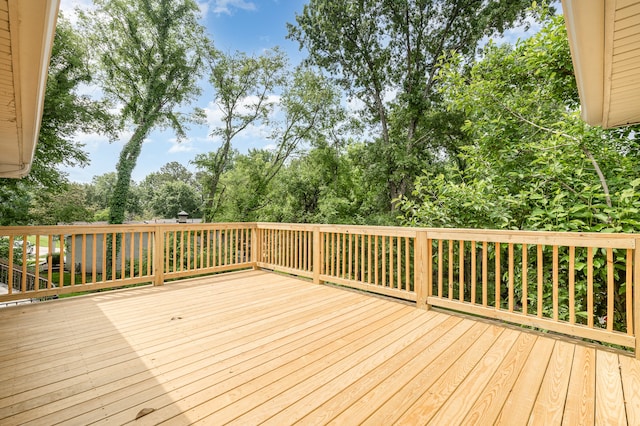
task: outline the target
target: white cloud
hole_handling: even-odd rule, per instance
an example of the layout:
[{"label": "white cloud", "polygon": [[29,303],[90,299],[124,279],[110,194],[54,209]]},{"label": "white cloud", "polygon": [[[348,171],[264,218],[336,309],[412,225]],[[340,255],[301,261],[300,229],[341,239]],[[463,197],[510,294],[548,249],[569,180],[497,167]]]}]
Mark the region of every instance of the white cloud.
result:
[{"label": "white cloud", "polygon": [[207,16],[209,9],[209,2],[205,1],[197,1],[197,4],[200,10],[202,16],[205,17]]},{"label": "white cloud", "polygon": [[218,14],[224,13],[230,15],[232,14],[232,9],[239,9],[252,11],[258,9],[255,3],[251,1],[241,0],[214,0],[212,5],[213,7],[212,12]]},{"label": "white cloud", "polygon": [[66,19],[67,19],[74,25],[77,23],[78,19],[77,9],[84,10],[89,10],[95,7],[92,0],[61,0],[60,5],[60,10],[63,14]]},{"label": "white cloud", "polygon": [[180,142],[176,141],[178,140],[174,138],[169,140],[172,144],[173,145],[169,148],[168,153],[175,153],[190,152],[195,150],[190,139]]}]

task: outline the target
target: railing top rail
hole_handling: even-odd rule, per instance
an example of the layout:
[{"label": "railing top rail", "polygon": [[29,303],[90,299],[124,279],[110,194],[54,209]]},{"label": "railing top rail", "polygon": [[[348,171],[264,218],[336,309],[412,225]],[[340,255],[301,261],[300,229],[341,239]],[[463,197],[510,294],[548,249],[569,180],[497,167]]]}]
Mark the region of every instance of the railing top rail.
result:
[{"label": "railing top rail", "polygon": [[484,242],[494,242],[524,244],[534,244],[568,246],[608,248],[635,248],[636,240],[640,236],[636,234],[613,234],[605,233],[532,231],[480,229],[448,228],[420,228],[381,226],[311,224],[310,224],[272,223],[258,222],[257,229],[306,230],[317,229],[322,232],[327,232],[389,236],[415,237],[421,231],[428,233],[429,238]]},{"label": "railing top rail", "polygon": [[97,225],[93,224],[63,225],[33,226],[16,226],[0,227],[0,236],[16,236],[40,234],[43,235],[54,234],[52,235],[68,234],[129,232],[151,232],[159,227],[162,228],[179,229],[203,229],[216,228],[221,229],[243,227],[255,227],[256,224],[251,222],[224,222],[222,223],[179,223],[117,224],[101,224]]},{"label": "railing top rail", "polygon": [[534,244],[568,246],[608,248],[635,248],[635,242],[640,236],[636,234],[620,234],[573,232],[529,231],[510,230],[466,229],[420,228],[428,233],[429,238],[438,239],[446,239],[481,242],[495,242],[521,244]]},{"label": "railing top rail", "polygon": [[298,230],[305,230],[310,231],[317,228],[320,232],[328,232],[354,234],[365,234],[383,236],[390,236],[415,237],[417,232],[418,228],[390,226],[353,225],[312,224],[278,223],[262,222],[258,222],[256,225],[258,229]]},{"label": "railing top rail", "polygon": [[44,226],[22,226],[0,227],[0,236],[17,236],[38,234],[43,235],[56,235],[125,232],[151,232],[156,229],[169,229],[182,230],[250,228],[309,231],[316,229],[322,232],[329,232],[366,235],[415,237],[419,231],[426,232],[430,238],[483,242],[497,242],[506,243],[608,248],[635,248],[638,234],[622,234],[575,232],[532,231],[452,228],[420,228],[385,226],[281,223],[257,222],[224,222],[220,223],[162,223],[109,225],[105,224],[60,225]]}]

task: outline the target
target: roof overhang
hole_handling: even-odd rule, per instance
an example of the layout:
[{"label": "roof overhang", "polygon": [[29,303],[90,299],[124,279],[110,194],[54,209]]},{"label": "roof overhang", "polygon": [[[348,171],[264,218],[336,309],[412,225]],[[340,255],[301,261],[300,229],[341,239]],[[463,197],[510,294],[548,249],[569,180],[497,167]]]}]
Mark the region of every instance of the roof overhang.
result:
[{"label": "roof overhang", "polygon": [[607,128],[640,123],[640,0],[562,0],[562,4],[578,89],[581,102],[581,116],[590,125],[598,125]]},{"label": "roof overhang", "polygon": [[0,0],[0,177],[22,178],[29,172],[37,143],[42,115],[50,55],[53,44],[60,0]]}]

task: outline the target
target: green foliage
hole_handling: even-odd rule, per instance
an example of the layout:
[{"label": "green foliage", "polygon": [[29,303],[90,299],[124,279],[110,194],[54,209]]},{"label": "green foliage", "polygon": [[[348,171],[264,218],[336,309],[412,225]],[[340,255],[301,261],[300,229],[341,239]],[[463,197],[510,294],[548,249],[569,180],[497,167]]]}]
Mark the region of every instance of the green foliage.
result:
[{"label": "green foliage", "polygon": [[[2,237],[0,240],[0,260],[8,261],[10,256],[10,252],[9,237]],[[22,265],[23,252],[23,248],[14,244],[12,256],[15,265]],[[20,240],[14,239],[14,242]]]},{"label": "green foliage", "polygon": [[107,98],[121,105],[120,118],[122,124],[132,124],[133,134],[122,150],[117,166],[117,179],[110,205],[109,223],[120,223],[124,221],[131,176],[144,140],[154,127],[172,128],[180,139],[185,137],[185,124],[193,118],[179,111],[179,107],[192,101],[200,92],[197,82],[203,65],[202,58],[209,46],[202,27],[197,21],[199,12],[197,4],[192,0],[96,0],[96,10],[82,17],[88,39],[94,47],[102,88]]},{"label": "green foliage", "polygon": [[377,136],[371,150],[382,174],[387,193],[387,210],[393,199],[410,194],[412,182],[422,168],[430,166],[440,155],[456,155],[457,138],[461,135],[454,126],[459,117],[438,107],[443,102],[437,90],[439,83],[435,76],[443,65],[442,56],[452,51],[471,62],[482,38],[502,31],[525,18],[529,0],[505,2],[414,0],[401,2],[393,0],[376,0],[354,1],[311,0],[296,18],[296,25],[289,24],[289,37],[297,41],[309,51],[308,62],[328,71],[349,95],[364,103],[363,116],[366,122],[376,126],[371,132]]},{"label": "green foliage", "polygon": [[214,101],[219,107],[222,113],[222,126],[214,129],[211,135],[220,137],[222,144],[216,151],[198,155],[194,161],[195,165],[204,172],[201,177],[205,198],[205,218],[210,221],[218,214],[224,189],[219,188],[221,176],[227,170],[233,153],[232,140],[251,125],[268,123],[269,114],[273,111],[275,102],[272,96],[274,90],[284,83],[284,72],[287,60],[284,54],[276,48],[257,57],[249,56],[241,52],[230,54],[217,53],[210,58],[210,82],[216,91]]},{"label": "green foliage", "polygon": [[630,180],[638,171],[629,130],[604,131],[584,124],[578,116],[578,98],[562,16],[552,17],[537,35],[512,47],[489,44],[485,49],[483,58],[467,71],[454,56],[441,72],[442,94],[450,110],[463,113],[467,118],[462,128],[472,142],[459,148],[459,157],[466,165],[462,171],[450,166],[443,172],[426,171],[417,181],[413,198],[403,198],[401,208],[407,223],[434,226],[480,227],[571,231],[633,231],[638,229],[638,223],[633,216],[638,206],[637,182]]},{"label": "green foliage", "polygon": [[184,166],[176,162],[171,162],[162,166],[159,171],[147,175],[137,188],[140,195],[143,213],[147,217],[176,218],[179,211],[184,210],[188,212],[191,217],[200,217],[200,212],[202,201],[201,193],[198,183],[191,172]]},{"label": "green foliage", "polygon": [[35,196],[34,206],[31,211],[32,216],[35,222],[41,225],[54,225],[60,223],[68,223],[81,221],[88,222],[92,222],[95,213],[94,208],[86,202],[86,186],[78,183],[70,183],[66,189],[59,194],[52,195],[46,192],[38,192]]},{"label": "green foliage", "polygon": [[154,215],[164,218],[177,218],[178,213],[183,210],[189,213],[189,217],[200,217],[199,210],[200,206],[196,192],[193,187],[186,183],[181,181],[171,181],[163,184],[157,192],[150,204]]},{"label": "green foliage", "polygon": [[[439,78],[447,108],[467,116],[462,128],[472,142],[460,147],[458,156],[466,166],[462,170],[452,165],[437,173],[427,170],[417,181],[412,198],[405,197],[400,200],[403,223],[418,226],[522,229],[564,231],[638,232],[640,223],[637,219],[640,203],[637,155],[634,129],[604,130],[584,124],[578,114],[579,101],[562,16],[551,17],[539,34],[514,46],[488,44],[481,60],[468,69],[455,54],[444,66]],[[595,317],[606,316],[607,251],[597,250],[594,254],[594,293]],[[617,275],[618,266],[625,262],[626,252],[614,251],[615,323],[616,330],[625,330],[624,302],[627,277]],[[576,254],[576,304],[581,319],[586,322],[586,249],[577,249]],[[551,305],[551,272],[547,265],[544,271],[543,309],[547,312]],[[568,297],[568,272],[565,265],[559,274],[560,299]],[[544,247],[542,263],[548,265],[552,264],[551,247]],[[527,303],[536,307],[536,292],[529,292]],[[567,265],[568,253],[561,250],[559,263]],[[502,270],[507,270],[507,256],[502,256]],[[568,312],[560,312],[560,319],[568,320]],[[537,272],[531,267],[527,276],[534,277]]]},{"label": "green foliage", "polygon": [[58,168],[62,166],[83,167],[89,161],[82,144],[73,139],[77,131],[89,131],[112,134],[113,124],[104,102],[95,101],[78,93],[79,86],[92,83],[92,75],[87,65],[87,53],[86,44],[63,16],[58,19],[51,57],[39,137],[30,174],[22,179],[0,179],[0,225],[25,225],[40,222],[42,216],[30,210],[37,207],[41,196],[52,197],[66,190],[68,182],[66,175]]}]

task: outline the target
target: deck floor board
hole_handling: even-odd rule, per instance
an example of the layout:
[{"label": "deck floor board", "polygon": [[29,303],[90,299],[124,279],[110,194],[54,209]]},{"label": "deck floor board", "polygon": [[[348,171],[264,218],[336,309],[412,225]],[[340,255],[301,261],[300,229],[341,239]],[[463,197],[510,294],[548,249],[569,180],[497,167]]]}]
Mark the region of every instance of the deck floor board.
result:
[{"label": "deck floor board", "polygon": [[[29,305],[0,309],[0,424],[226,424],[426,424],[592,424],[637,423],[640,416],[640,362],[628,355],[574,341],[431,310],[425,312],[405,303],[262,271],[246,271],[172,282],[160,287],[143,287]],[[144,408],[151,412],[135,421],[136,415]]]}]

